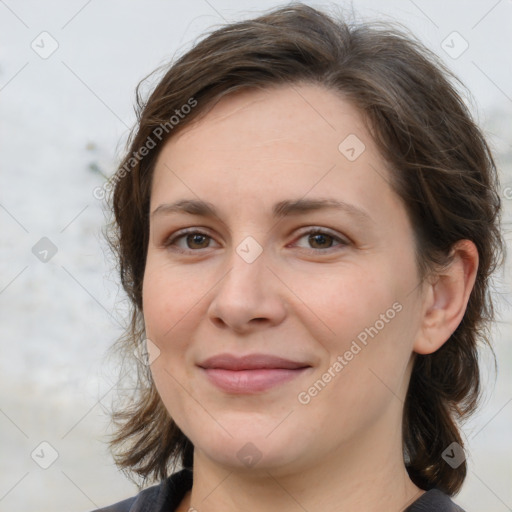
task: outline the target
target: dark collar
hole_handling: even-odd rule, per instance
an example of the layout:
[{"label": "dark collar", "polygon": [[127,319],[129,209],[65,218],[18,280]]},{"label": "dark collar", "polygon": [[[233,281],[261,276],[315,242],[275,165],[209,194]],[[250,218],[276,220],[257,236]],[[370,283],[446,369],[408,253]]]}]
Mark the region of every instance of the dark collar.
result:
[{"label": "dark collar", "polygon": [[[135,497],[128,499],[106,508],[96,512],[175,512],[187,492],[192,488],[193,478],[193,473],[191,469],[183,469],[175,473],[159,484],[148,488],[142,491]],[[437,489],[433,489],[426,492],[417,500],[407,508],[404,512],[465,512],[452,502],[449,496]]]}]

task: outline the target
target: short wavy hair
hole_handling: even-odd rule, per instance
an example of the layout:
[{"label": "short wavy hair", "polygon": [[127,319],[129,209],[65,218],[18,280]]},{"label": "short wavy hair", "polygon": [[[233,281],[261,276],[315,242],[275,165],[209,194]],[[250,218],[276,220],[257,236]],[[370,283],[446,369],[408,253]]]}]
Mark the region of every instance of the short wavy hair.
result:
[{"label": "short wavy hair", "polygon": [[[127,143],[127,151],[113,178],[109,201],[114,217],[107,236],[119,264],[120,279],[131,306],[130,324],[118,342],[129,356],[145,337],[142,304],[142,288],[149,234],[149,210],[152,175],[158,154],[169,138],[206,112],[223,96],[244,88],[269,88],[277,85],[306,83],[317,84],[339,93],[360,111],[381,153],[392,171],[391,185],[403,201],[414,228],[417,265],[422,278],[449,262],[451,247],[462,238],[473,241],[478,250],[479,264],[475,283],[463,319],[448,341],[437,351],[428,355],[416,354],[403,412],[403,459],[412,481],[425,490],[436,487],[452,496],[459,491],[467,473],[466,462],[454,469],[442,460],[442,452],[454,441],[463,446],[458,424],[476,409],[480,391],[478,344],[490,346],[489,328],[495,314],[489,285],[492,272],[501,264],[505,249],[500,229],[501,207],[497,170],[489,146],[455,86],[462,85],[432,52],[396,23],[351,23],[296,2],[252,19],[228,24],[204,36],[197,44],[169,66],[146,101],[137,86],[137,123]],[[193,466],[193,445],[173,421],[159,397],[148,367],[139,362],[138,383],[128,404],[119,404],[113,415],[116,430],[110,442],[115,461],[124,472],[147,480],[167,478],[171,465]]]}]

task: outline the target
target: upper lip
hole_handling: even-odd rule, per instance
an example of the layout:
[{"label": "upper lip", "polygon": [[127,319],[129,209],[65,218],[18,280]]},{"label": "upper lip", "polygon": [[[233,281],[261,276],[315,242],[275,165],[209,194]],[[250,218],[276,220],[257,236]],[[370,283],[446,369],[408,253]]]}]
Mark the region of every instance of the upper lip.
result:
[{"label": "upper lip", "polygon": [[262,369],[296,369],[310,367],[308,363],[294,361],[271,355],[263,354],[254,354],[242,356],[237,356],[227,353],[223,353],[209,358],[200,363],[199,366],[205,369],[247,370]]}]

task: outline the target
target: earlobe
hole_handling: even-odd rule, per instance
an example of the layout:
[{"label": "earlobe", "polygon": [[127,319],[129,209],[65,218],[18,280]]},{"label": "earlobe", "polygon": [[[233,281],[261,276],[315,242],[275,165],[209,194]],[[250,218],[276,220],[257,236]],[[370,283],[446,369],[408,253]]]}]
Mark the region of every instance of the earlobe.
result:
[{"label": "earlobe", "polygon": [[423,313],[420,333],[416,340],[413,348],[416,353],[423,354],[430,354],[439,349],[450,337],[462,321],[476,277],[478,268],[478,252],[474,243],[469,240],[459,240],[453,247],[451,253],[451,263],[440,271],[428,286],[425,293]]}]

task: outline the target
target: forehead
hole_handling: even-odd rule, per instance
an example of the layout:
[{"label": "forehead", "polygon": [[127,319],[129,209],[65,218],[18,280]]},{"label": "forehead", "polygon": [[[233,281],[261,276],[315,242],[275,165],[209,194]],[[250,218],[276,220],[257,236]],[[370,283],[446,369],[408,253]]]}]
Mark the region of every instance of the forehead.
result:
[{"label": "forehead", "polygon": [[283,85],[262,89],[247,89],[229,94],[220,99],[207,114],[183,129],[170,139],[167,145],[171,147],[189,145],[200,142],[201,149],[208,150],[227,151],[232,154],[238,149],[260,151],[266,146],[280,142],[282,151],[286,143],[300,156],[299,143],[305,150],[317,148],[321,142],[322,149],[329,149],[329,153],[337,157],[339,150],[339,143],[351,134],[356,135],[368,145],[373,145],[360,112],[339,93],[319,85],[307,84]]},{"label": "forehead", "polygon": [[339,94],[317,85],[304,84],[282,86],[269,89],[240,91],[224,97],[205,115],[179,132],[168,141],[161,151],[155,167],[151,203],[155,206],[158,202],[194,197],[240,207],[269,208],[280,200],[296,199],[309,195],[330,196],[338,200],[357,199],[361,206],[391,199],[392,192],[385,177],[385,164],[374,143],[359,111]]}]

